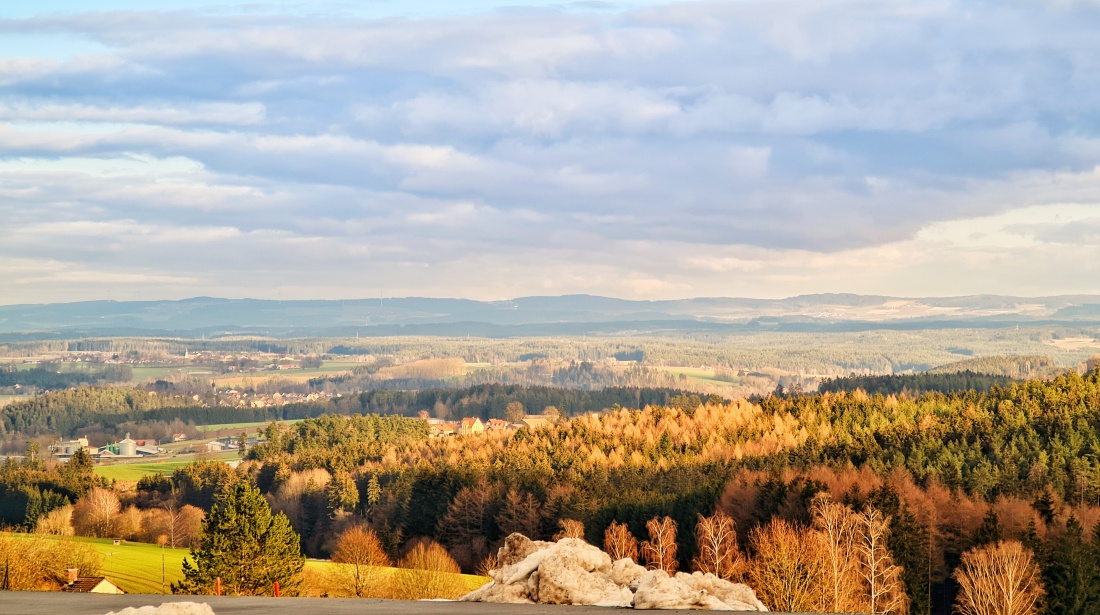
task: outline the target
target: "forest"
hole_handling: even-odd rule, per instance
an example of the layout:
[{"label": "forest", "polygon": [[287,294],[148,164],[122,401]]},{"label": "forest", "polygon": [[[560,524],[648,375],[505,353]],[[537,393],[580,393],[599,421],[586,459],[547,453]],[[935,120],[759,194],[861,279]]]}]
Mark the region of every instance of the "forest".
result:
[{"label": "forest", "polygon": [[[548,428],[507,430],[441,439],[428,438],[424,421],[398,416],[327,415],[289,425],[271,424],[238,468],[204,461],[138,483],[136,491],[120,493],[122,507],[134,518],[163,504],[205,511],[226,487],[245,481],[261,489],[274,509],[286,514],[308,556],[331,556],[338,537],[355,525],[369,528],[392,559],[426,538],[442,544],[465,571],[479,570],[511,531],[547,540],[567,524],[594,544],[604,544],[610,530],[642,539],[667,516],[677,549],[672,557],[681,569],[689,569],[704,550],[695,527],[719,513],[730,517],[743,563],[729,570],[730,577],[767,585],[765,565],[784,544],[818,544],[822,494],[852,513],[877,515],[911,613],[949,613],[966,586],[961,579],[987,551],[1018,543],[1035,560],[1048,613],[1089,613],[1086,607],[1066,610],[1065,604],[1093,605],[1099,599],[1100,511],[1100,369],[1085,375],[1070,372],[1053,379],[994,385],[984,392],[869,394],[861,390],[767,396],[756,402],[678,395],[644,404],[626,403],[560,420]],[[77,511],[95,481],[32,462],[4,466],[5,493],[21,493],[22,510],[5,510],[6,522],[30,527],[73,502]],[[820,590],[794,605],[806,610],[823,610]],[[423,405],[450,398],[425,398],[412,403]],[[559,400],[527,397],[532,405]],[[798,554],[812,564],[821,554]],[[141,522],[127,530],[140,538]]]},{"label": "forest", "polygon": [[[1073,372],[1050,381],[1027,381],[978,393],[870,396],[861,391],[767,398],[758,403],[678,398],[670,405],[581,416],[546,429],[433,440],[395,423],[381,429],[381,418],[325,417],[287,426],[269,425],[266,441],[249,451],[249,464],[198,482],[177,471],[178,485],[254,481],[291,520],[309,555],[325,555],[339,531],[355,519],[368,524],[394,554],[415,537],[432,537],[446,546],[466,570],[474,570],[511,531],[548,539],[565,519],[581,522],[586,539],[599,545],[613,522],[623,523],[633,536],[646,536],[648,521],[667,516],[683,531],[677,534],[679,567],[688,568],[700,549],[691,530],[699,518],[720,511],[735,521],[739,547],[750,560],[762,544],[752,539],[780,519],[797,533],[811,527],[815,494],[823,493],[857,511],[869,505],[888,518],[889,547],[903,579],[912,613],[949,613],[959,588],[955,574],[967,552],[1005,537],[1029,545],[1040,565],[1052,614],[1079,591],[1096,600],[1097,584],[1082,588],[1059,585],[1059,575],[1088,573],[1064,568],[1095,564],[1097,521],[1100,517],[1100,370],[1083,377]],[[179,489],[188,503],[204,505],[203,489],[189,486]],[[1057,555],[1069,548],[1082,557],[1069,563]]]},{"label": "forest", "polygon": [[591,390],[492,384],[463,388],[416,390],[374,390],[312,402],[253,408],[200,405],[189,396],[178,394],[160,394],[142,389],[110,387],[87,387],[49,393],[6,406],[0,414],[0,433],[10,438],[54,433],[67,437],[90,428],[110,430],[121,425],[177,422],[194,425],[291,420],[327,415],[376,414],[414,416],[426,411],[438,418],[458,418],[476,416],[484,419],[503,418],[508,403],[518,402],[531,413],[540,413],[551,406],[568,415],[600,411],[614,406],[638,407],[667,404],[685,391],[670,389],[619,387]]},{"label": "forest", "polygon": [[42,364],[28,370],[19,370],[10,364],[6,366],[0,365],[0,388],[21,387],[46,391],[70,388],[83,385],[99,385],[111,383],[129,383],[133,377],[131,365],[102,365],[93,370],[89,369],[73,370],[64,368],[59,364]]},{"label": "forest", "polygon": [[[1059,343],[1068,339],[1094,340],[1099,335],[1096,326],[1036,325],[1016,328],[917,328],[901,330],[883,329],[852,332],[789,332],[768,330],[733,332],[702,331],[698,332],[649,330],[585,336],[521,336],[501,338],[409,336],[362,338],[305,338],[283,339],[233,337],[208,339],[118,337],[0,343],[0,357],[23,358],[54,354],[89,352],[126,357],[135,354],[145,360],[165,360],[203,353],[261,353],[306,356],[388,357],[400,364],[422,359],[461,358],[468,363],[498,364],[524,362],[541,357],[555,361],[597,362],[610,359],[633,360],[648,366],[722,366],[737,370],[773,369],[788,373],[843,376],[852,372],[891,373],[926,370],[984,357],[1038,355],[1057,368],[1073,367],[1097,352],[1098,345],[1066,346]],[[997,373],[983,366],[949,367],[949,371],[971,370],[986,373]],[[1017,378],[1054,375],[1036,370],[1030,373],[1003,374]]]},{"label": "forest", "polygon": [[952,393],[972,390],[985,392],[994,386],[1004,387],[1012,383],[1013,379],[1009,377],[965,370],[960,372],[931,372],[914,374],[851,376],[823,380],[818,386],[817,391],[821,393],[860,390],[870,395],[896,395],[904,392],[911,396],[929,392]]}]

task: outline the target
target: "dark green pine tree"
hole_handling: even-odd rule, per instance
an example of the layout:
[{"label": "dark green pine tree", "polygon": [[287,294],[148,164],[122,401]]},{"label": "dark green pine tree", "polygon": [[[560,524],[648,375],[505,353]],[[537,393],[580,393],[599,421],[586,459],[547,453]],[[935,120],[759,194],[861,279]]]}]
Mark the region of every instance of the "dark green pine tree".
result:
[{"label": "dark green pine tree", "polygon": [[354,480],[346,471],[341,470],[336,472],[326,488],[327,508],[330,517],[335,517],[340,511],[354,512],[359,504],[359,493],[358,488]]},{"label": "dark green pine tree", "polygon": [[203,523],[199,547],[190,551],[194,564],[185,559],[183,563],[184,579],[171,587],[174,594],[212,594],[215,590],[215,578],[221,578],[223,594],[248,596],[272,595],[274,583],[279,582],[282,594],[296,595],[305,560],[300,550],[300,539],[283,513],[272,515],[270,508],[258,489],[242,481],[221,494]]},{"label": "dark green pine tree", "polygon": [[382,491],[376,474],[372,474],[369,480],[367,488],[367,504],[372,507],[376,505],[381,501]]},{"label": "dark green pine tree", "polygon": [[1061,615],[1094,615],[1100,612],[1100,564],[1096,547],[1096,536],[1091,544],[1084,539],[1082,527],[1076,518],[1071,516],[1067,521],[1065,531],[1051,541],[1043,571],[1043,580],[1047,595],[1046,599],[1047,613]]},{"label": "dark green pine tree", "polygon": [[999,522],[999,517],[991,507],[985,516],[982,523],[976,531],[971,542],[971,548],[996,543],[1002,541],[1003,535]]}]

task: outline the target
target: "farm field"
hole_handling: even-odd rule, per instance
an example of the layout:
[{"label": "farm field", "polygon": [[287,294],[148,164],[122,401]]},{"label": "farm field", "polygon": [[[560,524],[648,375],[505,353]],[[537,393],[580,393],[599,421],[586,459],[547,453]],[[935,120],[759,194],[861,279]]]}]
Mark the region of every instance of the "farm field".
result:
[{"label": "farm field", "polygon": [[107,465],[98,465],[93,469],[96,474],[110,480],[116,480],[122,482],[135,482],[144,476],[159,473],[167,475],[172,473],[176,469],[201,459],[229,461],[240,459],[236,451],[230,451],[221,453],[209,453],[175,456],[155,461],[143,461],[131,463],[119,463]]},{"label": "farm field", "polygon": [[[261,422],[252,422],[230,423],[217,424],[196,426],[195,429],[201,432],[213,432],[225,430],[230,430],[260,428],[266,427],[271,421],[263,421]],[[276,421],[281,424],[291,424],[299,422],[304,419],[292,419],[283,421]]]},{"label": "farm field", "polygon": [[260,371],[241,374],[237,373],[225,374],[213,377],[212,381],[220,387],[238,387],[261,382],[278,379],[296,383],[304,383],[313,378],[343,375],[362,363],[343,361],[325,361],[321,368],[280,370],[272,371]]},{"label": "farm field", "polygon": [[721,380],[717,378],[714,370],[687,367],[661,366],[654,369],[666,372],[676,376],[684,375],[689,379],[698,382],[729,386],[735,386],[740,381],[734,376],[734,381]]},{"label": "farm field", "polygon": [[[99,574],[108,578],[127,593],[153,594],[170,593],[170,584],[182,578],[182,564],[185,557],[189,556],[189,549],[164,547],[152,544],[125,541],[118,545],[113,545],[113,540],[81,537],[71,539],[92,544],[103,560]],[[341,595],[339,588],[333,586],[333,580],[351,574],[351,565],[339,564],[326,560],[306,560],[305,575],[301,595],[310,596],[330,595],[335,596]],[[466,591],[471,591],[489,582],[489,578],[472,575],[460,575]],[[383,568],[378,571],[392,576],[397,568]],[[11,536],[27,537],[29,535],[4,533]],[[59,536],[48,539],[60,540]],[[162,562],[163,566],[163,586],[162,581]]]},{"label": "farm field", "polygon": [[177,372],[182,371],[186,373],[203,372],[210,373],[209,368],[182,364],[174,365],[136,365],[132,367],[132,381],[138,384],[160,379],[165,379]]}]

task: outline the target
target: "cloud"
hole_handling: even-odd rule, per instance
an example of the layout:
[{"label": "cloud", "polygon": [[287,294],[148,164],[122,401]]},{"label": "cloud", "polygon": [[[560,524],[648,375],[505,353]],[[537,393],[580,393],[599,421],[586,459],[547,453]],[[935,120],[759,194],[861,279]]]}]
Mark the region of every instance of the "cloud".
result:
[{"label": "cloud", "polygon": [[[643,296],[798,294],[809,289],[884,292],[909,287],[909,294],[1012,290],[993,269],[1010,264],[1038,290],[1098,291],[1088,276],[1044,276],[1041,272],[1093,254],[1098,225],[1092,213],[1069,224],[1040,218],[1067,204],[1100,204],[1100,41],[1100,14],[1088,3],[1007,2],[981,7],[949,0],[745,0],[738,2],[672,2],[633,9],[569,5],[418,18],[370,18],[318,8],[310,14],[107,10],[0,20],[0,31],[80,42],[81,54],[13,55],[0,59],[0,198],[0,259],[26,258],[96,271],[135,288],[163,273],[152,287],[169,293],[218,294],[374,295],[380,285],[395,293],[503,297],[535,292],[591,292]],[[59,277],[23,278],[18,292],[0,289],[0,303],[62,294]]]}]

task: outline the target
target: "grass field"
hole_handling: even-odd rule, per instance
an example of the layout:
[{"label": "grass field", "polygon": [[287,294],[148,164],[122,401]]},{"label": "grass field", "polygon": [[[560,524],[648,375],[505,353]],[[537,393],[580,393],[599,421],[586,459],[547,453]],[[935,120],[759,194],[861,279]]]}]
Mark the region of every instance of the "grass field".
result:
[{"label": "grass field", "polygon": [[733,386],[737,384],[736,379],[734,382],[717,379],[715,371],[707,369],[684,367],[661,366],[656,369],[672,374],[674,376],[684,375],[691,380],[713,384]]},{"label": "grass field", "polygon": [[[101,557],[101,568],[99,574],[108,578],[125,592],[149,594],[170,593],[169,584],[182,578],[182,563],[189,550],[181,548],[165,548],[152,544],[124,542],[116,546],[111,539],[101,539],[78,537],[72,539],[92,544]],[[28,534],[4,533],[9,536],[28,537]],[[164,585],[165,591],[162,593],[162,557],[163,555]],[[59,537],[47,537],[59,540]]]},{"label": "grass field", "polygon": [[[170,593],[170,583],[182,579],[182,563],[190,550],[182,548],[162,548],[157,545],[131,542],[123,542],[119,545],[114,545],[112,539],[101,539],[77,537],[75,541],[91,543],[102,558],[101,575],[106,577],[127,593],[155,594]],[[351,566],[323,560],[307,560],[302,594],[316,596],[325,594],[335,596],[344,592],[333,586],[333,579],[348,576]],[[461,575],[461,581],[467,592],[476,589],[489,581],[485,576]],[[377,569],[383,575],[392,576],[396,569],[392,568]],[[26,534],[6,534],[11,536],[26,537]],[[162,563],[163,567],[163,586],[162,581]]]},{"label": "grass field", "polygon": [[135,366],[132,369],[132,379],[134,383],[142,383],[160,379],[165,379],[174,373],[182,370],[187,373],[204,371],[209,372],[209,368],[194,366],[179,364],[181,365],[169,365]]},{"label": "grass field", "polygon": [[119,463],[107,465],[97,465],[94,469],[96,474],[105,478],[122,482],[135,482],[145,475],[160,473],[167,475],[172,473],[176,469],[201,459],[220,460],[226,461],[240,459],[236,451],[230,451],[221,453],[211,453],[176,456],[155,461],[145,461],[130,463]]}]

